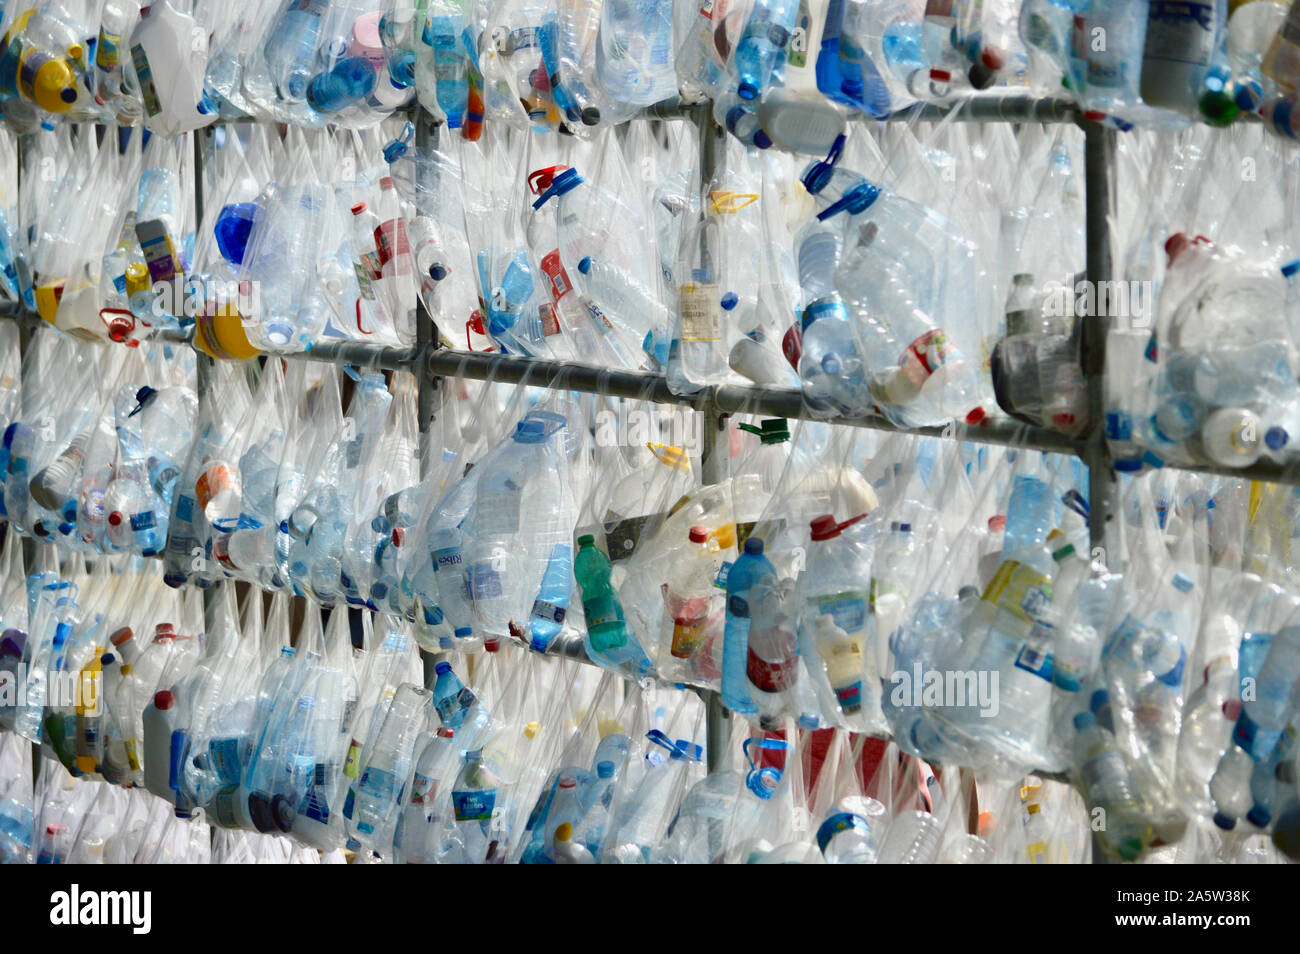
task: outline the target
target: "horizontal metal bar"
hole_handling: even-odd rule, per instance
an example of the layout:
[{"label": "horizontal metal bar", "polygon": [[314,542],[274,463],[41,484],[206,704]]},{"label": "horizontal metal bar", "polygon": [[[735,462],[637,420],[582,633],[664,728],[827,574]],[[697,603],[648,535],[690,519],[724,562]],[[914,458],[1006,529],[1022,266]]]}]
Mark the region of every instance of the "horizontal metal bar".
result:
[{"label": "horizontal metal bar", "polygon": [[[947,103],[918,103],[893,113],[884,120],[889,122],[936,121],[944,119],[955,113],[952,121],[981,123],[1004,122],[1072,123],[1082,119],[1083,110],[1071,100],[1059,98],[1040,98],[1027,93],[1013,92],[972,94]],[[862,114],[858,114],[864,120],[872,119]]]},{"label": "horizontal metal bar", "polygon": [[416,347],[394,347],[370,345],[364,342],[345,340],[334,341],[328,339],[316,343],[308,350],[294,354],[285,354],[280,357],[346,364],[388,370],[411,370],[418,367],[420,352]]}]

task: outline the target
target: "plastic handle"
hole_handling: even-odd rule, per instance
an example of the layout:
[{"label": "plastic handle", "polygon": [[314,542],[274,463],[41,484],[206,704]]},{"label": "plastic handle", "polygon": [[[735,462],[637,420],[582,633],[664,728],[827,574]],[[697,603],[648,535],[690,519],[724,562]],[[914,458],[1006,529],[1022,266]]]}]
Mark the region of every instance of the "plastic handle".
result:
[{"label": "plastic handle", "polygon": [[569,166],[563,164],[536,170],[527,176],[527,181],[530,191],[535,195],[541,195],[550,188],[555,177],[561,172],[569,169]]},{"label": "plastic handle", "polygon": [[841,133],[835,139],[825,159],[817,162],[806,172],[802,179],[802,183],[810,194],[816,195],[830,182],[834,168],[842,155],[846,140],[845,134]]}]

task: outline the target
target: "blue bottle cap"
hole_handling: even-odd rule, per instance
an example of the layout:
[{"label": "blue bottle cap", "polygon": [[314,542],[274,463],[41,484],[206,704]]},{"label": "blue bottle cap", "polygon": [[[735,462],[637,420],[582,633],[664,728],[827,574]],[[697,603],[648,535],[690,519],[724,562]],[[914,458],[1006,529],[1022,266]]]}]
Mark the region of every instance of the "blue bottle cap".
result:
[{"label": "blue bottle cap", "polygon": [[437,663],[435,666],[435,672],[439,675],[445,675],[451,672],[452,668],[449,662],[442,661]]},{"label": "blue bottle cap", "polygon": [[1083,731],[1097,724],[1097,719],[1094,712],[1085,711],[1077,713],[1074,717],[1073,722],[1076,731]]},{"label": "blue bottle cap", "polygon": [[116,657],[111,653],[106,653],[100,657],[101,665],[107,666],[113,664]]},{"label": "blue bottle cap", "polygon": [[738,94],[742,100],[752,100],[756,98],[759,92],[758,88],[755,84],[748,82],[740,82],[738,89]]},{"label": "blue bottle cap", "polygon": [[1265,806],[1255,804],[1247,814],[1247,820],[1257,827],[1262,828],[1267,828],[1272,819],[1271,810]]},{"label": "blue bottle cap", "polygon": [[541,421],[533,419],[527,419],[518,422],[514,436],[515,441],[521,443],[542,443],[546,438],[546,431],[545,424]]},{"label": "blue bottle cap", "polygon": [[1300,272],[1300,259],[1295,259],[1282,266],[1281,271],[1283,277],[1290,278]]},{"label": "blue bottle cap", "polygon": [[774,143],[765,131],[758,129],[753,136],[753,142],[756,147],[760,149],[769,149]]},{"label": "blue bottle cap", "polygon": [[1230,831],[1234,829],[1236,825],[1236,820],[1220,812],[1216,812],[1212,818],[1216,826],[1225,831]]},{"label": "blue bottle cap", "polygon": [[738,296],[733,292],[729,291],[722,296],[720,303],[722,308],[727,311],[733,310],[738,305]]},{"label": "blue bottle cap", "polygon": [[602,761],[596,765],[597,773],[597,777],[601,779],[608,779],[613,777],[615,772],[615,763],[611,761]]},{"label": "blue bottle cap", "polygon": [[1113,466],[1116,471],[1132,473],[1140,471],[1143,467],[1143,463],[1141,459],[1130,459],[1126,460],[1117,460],[1113,462]]},{"label": "blue bottle cap", "polygon": [[431,279],[437,282],[444,280],[449,273],[448,267],[441,263],[433,263],[428,270]]},{"label": "blue bottle cap", "polygon": [[473,633],[472,627],[459,627],[454,630],[454,636],[458,639],[466,639],[471,637]]},{"label": "blue bottle cap", "polygon": [[1271,450],[1278,451],[1285,447],[1289,441],[1289,435],[1285,428],[1278,426],[1273,426],[1268,428],[1265,434],[1265,444]]},{"label": "blue bottle cap", "polygon": [[1181,592],[1188,593],[1194,588],[1194,581],[1188,576],[1181,572],[1176,572],[1172,579],[1172,585]]},{"label": "blue bottle cap", "polygon": [[744,546],[744,553],[750,555],[761,555],[764,549],[764,545],[761,539],[752,536],[746,539]]},{"label": "blue bottle cap", "polygon": [[592,260],[590,256],[584,256],[579,262],[577,267],[579,272],[584,275],[589,274],[592,266]]},{"label": "blue bottle cap", "polygon": [[1099,711],[1109,703],[1109,695],[1107,689],[1098,689],[1092,695],[1090,701],[1090,710],[1095,713]]}]

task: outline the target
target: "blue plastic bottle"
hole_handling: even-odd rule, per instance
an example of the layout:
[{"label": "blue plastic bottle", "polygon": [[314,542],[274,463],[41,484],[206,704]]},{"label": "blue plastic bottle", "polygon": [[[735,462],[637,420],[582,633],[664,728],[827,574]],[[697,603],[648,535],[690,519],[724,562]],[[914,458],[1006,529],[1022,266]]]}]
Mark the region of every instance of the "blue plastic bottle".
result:
[{"label": "blue plastic bottle", "polygon": [[786,47],[796,22],[799,5],[791,0],[757,0],[734,53],[735,66],[740,80],[738,92],[742,99],[753,100],[758,98],[784,60]]},{"label": "blue plastic bottle", "polygon": [[751,623],[749,602],[753,586],[768,577],[776,578],[775,568],[763,554],[763,540],[751,536],[744,544],[744,551],[731,568],[727,578],[727,597],[721,694],[724,705],[733,712],[744,714],[757,714],[758,708],[751,697],[747,673],[749,628]]},{"label": "blue plastic bottle", "polygon": [[307,99],[312,108],[320,113],[337,112],[370,95],[376,84],[376,71],[370,61],[363,57],[355,56],[341,59],[327,72],[316,75],[307,86]]}]

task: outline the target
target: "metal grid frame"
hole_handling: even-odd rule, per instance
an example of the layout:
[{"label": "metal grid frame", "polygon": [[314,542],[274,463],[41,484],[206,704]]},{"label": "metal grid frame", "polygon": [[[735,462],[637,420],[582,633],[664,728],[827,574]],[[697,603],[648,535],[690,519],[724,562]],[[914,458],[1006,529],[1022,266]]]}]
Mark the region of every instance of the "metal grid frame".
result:
[{"label": "metal grid frame", "polygon": [[[811,420],[798,389],[725,385],[704,387],[692,394],[673,393],[663,373],[619,370],[511,355],[456,351],[440,347],[432,320],[420,302],[417,319],[417,342],[413,348],[372,347],[358,342],[324,342],[285,357],[412,372],[416,376],[422,446],[433,414],[434,396],[440,378],[464,378],[565,389],[687,407],[704,416],[701,479],[707,485],[728,478],[727,418],[735,413]],[[1089,469],[1089,528],[1092,547],[1111,548],[1119,482],[1104,434],[1106,345],[1110,324],[1105,301],[1098,299],[1098,313],[1084,320],[1080,355],[1092,425],[1089,434],[1075,438],[999,416],[974,427],[959,424],[942,427],[901,428],[878,416],[815,418],[832,424],[1007,446],[1078,456]],[[954,121],[958,122],[1076,124],[1085,135],[1086,277],[1095,288],[1113,280],[1111,227],[1116,130],[1088,116],[1070,99],[1038,98],[1017,91],[972,95],[948,105],[918,103],[878,121],[856,114],[854,122]],[[699,168],[703,189],[713,177],[724,129],[713,120],[711,105],[673,99],[646,108],[643,118],[693,121],[699,128]],[[716,691],[699,691],[705,704],[708,771],[720,769],[730,731],[730,716]],[[1300,485],[1300,468],[1263,461],[1242,470],[1202,465],[1178,469]],[[203,220],[203,145],[213,126],[193,133],[196,223]],[[415,109],[415,148],[418,154],[435,146],[440,128],[423,110]],[[551,652],[588,663],[581,638],[555,641]],[[12,304],[0,307],[0,316],[41,322],[30,310]],[[197,351],[199,394],[212,371],[213,359]],[[444,654],[424,653],[425,679],[432,686],[433,666]],[[190,345],[189,334],[161,333],[163,340]]]}]

